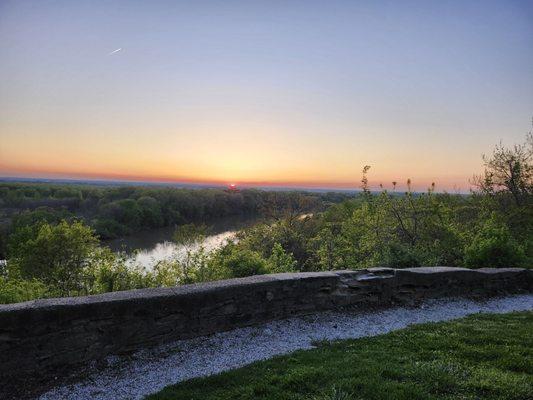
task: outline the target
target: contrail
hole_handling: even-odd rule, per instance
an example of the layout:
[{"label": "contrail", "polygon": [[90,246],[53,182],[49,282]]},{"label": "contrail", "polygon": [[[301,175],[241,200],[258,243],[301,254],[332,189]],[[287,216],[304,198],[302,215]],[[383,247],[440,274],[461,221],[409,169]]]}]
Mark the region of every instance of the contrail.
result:
[{"label": "contrail", "polygon": [[114,54],[122,50],[122,48],[119,48],[107,54],[110,55]]}]

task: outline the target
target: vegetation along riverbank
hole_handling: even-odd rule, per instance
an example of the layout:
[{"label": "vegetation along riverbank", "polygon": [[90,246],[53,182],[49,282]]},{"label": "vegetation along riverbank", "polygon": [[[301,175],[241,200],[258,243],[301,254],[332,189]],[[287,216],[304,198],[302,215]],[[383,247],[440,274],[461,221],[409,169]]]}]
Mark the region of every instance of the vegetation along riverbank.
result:
[{"label": "vegetation along riverbank", "polygon": [[[368,166],[364,168],[358,196],[333,193],[276,192],[246,190],[236,193],[215,189],[190,190],[161,188],[67,186],[11,184],[0,185],[0,199],[5,220],[4,251],[8,261],[2,268],[0,280],[0,302],[7,303],[43,297],[82,295],[144,287],[167,286],[274,272],[355,269],[380,266],[400,268],[404,267],[444,265],[470,267],[530,267],[533,263],[533,137],[530,132],[524,143],[510,148],[498,144],[492,154],[483,158],[485,173],[472,179],[476,189],[469,195],[438,193],[434,184],[424,193],[413,193],[408,180],[406,193],[384,190],[379,193],[371,192],[366,175],[372,171]],[[124,254],[112,252],[98,240],[145,228],[165,225],[177,224],[174,241],[185,249],[185,255],[179,258],[160,261],[151,268],[126,263]],[[217,215],[261,214],[265,221],[237,232],[236,239],[209,253],[200,244],[208,233],[208,222]]]}]

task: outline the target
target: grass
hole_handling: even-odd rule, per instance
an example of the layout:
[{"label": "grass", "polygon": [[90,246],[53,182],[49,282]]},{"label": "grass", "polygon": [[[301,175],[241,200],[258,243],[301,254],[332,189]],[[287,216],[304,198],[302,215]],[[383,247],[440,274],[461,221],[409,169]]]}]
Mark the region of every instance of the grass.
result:
[{"label": "grass", "polygon": [[533,311],[500,315],[481,314],[450,322],[419,325],[377,337],[320,344],[317,349],[301,351],[252,364],[242,368],[205,378],[194,379],[171,386],[147,398],[151,400],[275,399],[328,400],[382,400],[449,399],[533,399]]}]

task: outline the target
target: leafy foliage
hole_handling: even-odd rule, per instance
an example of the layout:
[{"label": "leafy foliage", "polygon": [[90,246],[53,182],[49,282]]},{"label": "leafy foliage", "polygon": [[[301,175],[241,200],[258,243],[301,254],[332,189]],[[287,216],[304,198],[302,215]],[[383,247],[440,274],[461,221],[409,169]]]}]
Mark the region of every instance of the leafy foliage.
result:
[{"label": "leafy foliage", "polygon": [[[10,205],[34,203],[38,206],[12,215],[8,234],[0,243],[8,251],[8,264],[0,270],[0,302],[13,302],[42,297],[91,294],[136,288],[174,285],[278,272],[360,269],[378,266],[399,268],[440,265],[470,267],[529,267],[533,265],[533,196],[531,184],[530,134],[526,144],[509,149],[499,145],[491,158],[485,157],[486,177],[479,185],[479,190],[469,195],[437,194],[434,183],[425,193],[412,193],[408,179],[406,193],[387,192],[371,193],[368,183],[369,166],[363,167],[362,193],[352,198],[297,193],[248,191],[229,193],[218,190],[197,191],[127,187],[103,188],[79,186],[0,185],[0,201]],[[159,262],[149,269],[134,265],[122,253],[114,253],[99,244],[98,236],[122,235],[139,229],[177,223],[174,239],[181,249],[172,259]],[[259,213],[267,217],[264,222],[239,232],[236,239],[209,253],[201,244],[208,233],[206,225],[190,222],[241,212]],[[87,210],[86,218],[80,218],[79,210]],[[91,218],[89,210],[98,210]],[[337,202],[324,207],[329,200]],[[503,181],[504,174],[512,181]],[[57,202],[63,206],[55,208]]]},{"label": "leafy foliage", "polygon": [[504,199],[508,193],[517,206],[531,204],[531,195],[533,195],[533,132],[529,132],[524,143],[508,148],[501,143],[495,147],[493,154],[489,157],[484,155],[483,158],[485,169],[483,175],[474,177],[474,182],[482,192],[491,195],[497,195],[504,194]]},{"label": "leafy foliage", "polygon": [[472,268],[483,267],[520,267],[524,265],[526,260],[525,254],[522,246],[512,236],[508,227],[504,224],[497,221],[494,215],[491,218],[484,222],[474,237],[470,245],[467,245],[465,252],[465,265]]},{"label": "leafy foliage", "polygon": [[231,192],[220,189],[185,189],[152,187],[79,185],[36,183],[0,183],[0,218],[5,212],[4,221],[8,222],[7,230],[16,231],[15,220],[32,218],[36,221],[43,219],[49,222],[76,217],[94,228],[100,239],[109,239],[119,237],[143,230],[155,228],[194,223],[205,223],[218,218],[232,216],[264,215],[269,218],[286,216],[323,209],[333,202],[340,202],[351,196],[344,194],[334,193],[272,192],[249,189],[238,192]]},{"label": "leafy foliage", "polygon": [[223,259],[222,266],[225,270],[229,271],[232,276],[237,277],[243,277],[252,275],[256,275],[268,273],[268,263],[263,259],[259,253],[246,249],[236,251],[231,251],[230,254]]},{"label": "leafy foliage", "polygon": [[22,229],[26,236],[25,241],[20,241],[20,235],[16,236],[19,241],[10,242],[10,252],[12,256],[9,262],[9,268],[23,279],[37,279],[44,283],[57,289],[59,295],[68,295],[81,289],[82,275],[84,271],[90,263],[95,262],[94,256],[98,247],[98,241],[92,230],[79,222],[69,223],[63,221],[56,225],[42,223],[32,232],[29,226]]},{"label": "leafy foliage", "polygon": [[30,280],[26,280],[14,278],[9,279],[6,277],[0,277],[0,304],[21,302],[39,298],[48,297],[50,292],[48,287],[42,282],[36,279]]}]

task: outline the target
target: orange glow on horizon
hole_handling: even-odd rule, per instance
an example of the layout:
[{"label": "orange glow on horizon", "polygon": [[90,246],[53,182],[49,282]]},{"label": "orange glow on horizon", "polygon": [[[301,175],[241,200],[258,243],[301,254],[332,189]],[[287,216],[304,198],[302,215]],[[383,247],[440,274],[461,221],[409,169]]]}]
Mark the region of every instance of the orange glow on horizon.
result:
[{"label": "orange glow on horizon", "polygon": [[97,180],[113,180],[227,185],[355,189],[360,187],[362,166],[371,165],[368,179],[373,189],[391,188],[394,180],[403,191],[409,177],[414,190],[423,191],[435,182],[437,191],[468,192],[472,175],[483,171],[482,154],[489,154],[499,141],[508,146],[523,142],[524,133],[530,129],[533,79],[531,72],[531,7],[524,4],[488,4],[483,7],[462,7],[444,2],[420,2],[414,11],[399,2],[323,2],[306,8],[296,2],[230,2],[226,4],[137,2],[129,8],[119,2],[85,5],[81,2],[12,2],[1,7],[0,31],[7,39],[0,42],[0,176]]},{"label": "orange glow on horizon", "polygon": [[[352,181],[283,179],[247,180],[205,179],[188,176],[166,175],[133,175],[125,173],[113,173],[53,170],[43,170],[24,168],[10,168],[5,165],[0,164],[0,176],[15,178],[60,179],[86,180],[93,181],[114,181],[160,183],[177,184],[181,183],[186,184],[211,185],[216,186],[227,186],[231,188],[264,187],[281,187],[294,188],[360,190],[360,177],[355,177]],[[461,181],[460,177],[445,179],[411,179],[413,190],[424,191],[435,181],[437,192],[468,192],[471,186],[468,179]],[[401,191],[407,188],[407,179],[379,179],[370,175],[369,180],[372,189],[379,190],[381,185],[388,190],[393,190],[393,181],[397,181],[397,190]]]}]

